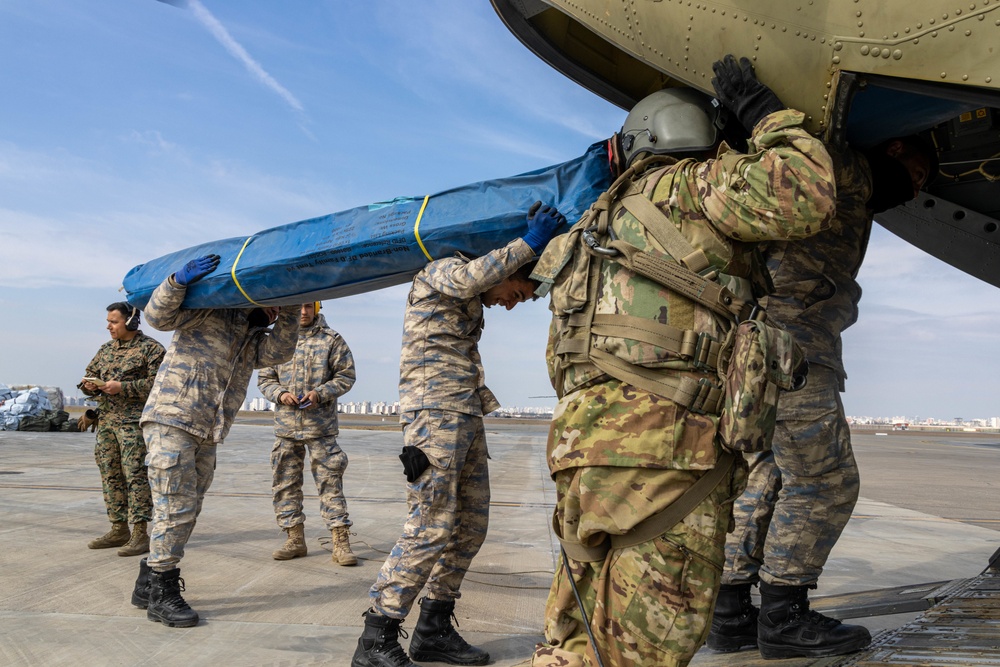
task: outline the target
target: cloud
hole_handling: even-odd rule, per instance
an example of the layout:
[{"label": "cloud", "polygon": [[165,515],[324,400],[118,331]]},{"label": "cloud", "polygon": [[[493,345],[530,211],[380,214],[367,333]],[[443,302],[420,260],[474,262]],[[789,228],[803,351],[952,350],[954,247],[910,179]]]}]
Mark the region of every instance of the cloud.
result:
[{"label": "cloud", "polygon": [[[625,112],[607,103],[595,116],[595,96],[554,70],[525,48],[511,49],[509,42],[517,38],[495,28],[500,20],[491,10],[475,3],[449,3],[442,8],[422,2],[391,6],[382,11],[386,31],[395,32],[400,45],[400,83],[432,104],[451,105],[450,95],[457,89],[467,97],[470,89],[482,91],[476,102],[510,109],[512,123],[542,121],[593,141],[608,137],[621,125]],[[465,108],[470,99],[454,100],[455,108]],[[448,20],[434,19],[446,15]]]},{"label": "cloud", "polygon": [[195,17],[223,46],[227,51],[243,64],[246,69],[262,84],[276,93],[292,108],[300,112],[304,110],[300,101],[268,73],[263,68],[229,32],[199,0],[159,0],[175,6],[190,9]]},{"label": "cloud", "polygon": [[237,161],[203,156],[189,151],[152,130],[123,132],[114,155],[122,161],[117,166],[59,150],[51,152],[30,150],[0,141],[0,267],[0,287],[96,287],[118,284],[132,265],[210,240],[248,234],[342,208],[335,203],[344,200],[329,183],[287,178],[262,172]]}]

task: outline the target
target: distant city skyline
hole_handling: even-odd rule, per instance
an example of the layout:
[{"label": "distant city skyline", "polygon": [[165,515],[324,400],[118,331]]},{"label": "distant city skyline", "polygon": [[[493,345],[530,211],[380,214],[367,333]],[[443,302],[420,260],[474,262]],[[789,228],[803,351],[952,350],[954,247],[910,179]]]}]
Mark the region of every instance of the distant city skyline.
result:
[{"label": "distant city skyline", "polygon": [[[1000,428],[1000,417],[964,416],[944,417],[897,414],[889,416],[868,416],[846,415],[848,422],[852,424],[887,424],[900,423],[938,425],[976,425],[989,428]],[[399,415],[400,401],[360,401],[338,400],[338,412],[346,414],[376,414]],[[552,415],[555,405],[554,399],[551,405],[543,406],[503,406],[492,414],[519,414]],[[274,404],[262,396],[249,397],[244,401],[242,409],[249,411],[271,411]],[[65,404],[74,406],[94,404],[94,400],[81,394],[72,395],[63,392]]]}]

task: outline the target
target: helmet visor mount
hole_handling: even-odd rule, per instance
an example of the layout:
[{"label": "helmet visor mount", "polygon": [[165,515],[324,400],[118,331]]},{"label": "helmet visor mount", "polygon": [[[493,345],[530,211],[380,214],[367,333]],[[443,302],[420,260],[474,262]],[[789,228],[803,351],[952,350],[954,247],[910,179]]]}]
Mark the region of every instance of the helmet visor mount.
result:
[{"label": "helmet visor mount", "polygon": [[719,135],[718,125],[720,110],[711,97],[690,88],[671,88],[655,92],[637,103],[627,117],[620,134],[626,165],[630,165],[641,153],[664,154],[699,152],[711,149],[716,145]]}]

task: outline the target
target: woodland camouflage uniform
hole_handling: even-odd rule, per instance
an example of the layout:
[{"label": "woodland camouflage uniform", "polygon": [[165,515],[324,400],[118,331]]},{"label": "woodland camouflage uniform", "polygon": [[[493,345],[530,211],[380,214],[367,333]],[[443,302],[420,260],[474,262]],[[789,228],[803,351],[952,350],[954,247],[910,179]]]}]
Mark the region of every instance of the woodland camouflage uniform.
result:
[{"label": "woodland camouflage uniform", "polygon": [[224,440],[244,400],[252,370],[282,363],[293,355],[298,330],[299,306],[283,306],[271,332],[266,327],[250,327],[248,309],[186,309],[182,307],[186,289],[169,277],[155,289],[145,310],[147,323],[158,330],[175,332],[141,418],[148,451],[147,461],[153,502],[153,516],[148,567],[157,573],[177,568],[214,475],[217,445]]},{"label": "woodland camouflage uniform", "polygon": [[[717,436],[718,414],[695,412],[668,398],[609,377],[590,366],[566,366],[559,352],[560,294],[574,289],[568,272],[557,272],[577,246],[566,248],[573,231],[550,242],[533,276],[547,282],[559,276],[552,288],[553,330],[547,356],[559,400],[549,433],[548,462],[558,492],[554,526],[563,538],[593,547],[610,535],[626,535],[643,520],[666,508],[715,465],[722,452]],[[802,128],[803,113],[784,110],[765,116],[755,127],[747,155],[730,150],[702,163],[689,159],[647,172],[637,182],[638,187],[723,276],[719,278],[742,299],[752,298],[751,283],[766,282],[752,242],[804,238],[827,228],[835,206],[832,165],[825,147]],[[609,551],[602,561],[584,562],[570,558],[569,564],[606,665],[684,666],[705,640],[724,560],[725,535],[731,519],[731,500],[742,490],[744,471],[739,467],[679,523],[655,539]],[[615,261],[601,261],[595,314],[627,315],[701,333],[721,342],[732,326],[710,310],[628,270]],[[537,648],[532,665],[572,667],[597,664],[567,579],[565,561],[557,570],[546,607],[545,643]],[[610,336],[594,337],[590,344],[663,377],[719,383],[715,370],[703,368],[678,354]],[[616,237],[670,260],[657,241],[615,200],[609,217]]]},{"label": "woodland camouflage uniform", "polygon": [[846,377],[842,359],[841,333],[857,320],[861,289],[856,280],[868,242],[873,214],[865,206],[871,194],[871,172],[863,155],[850,149],[830,150],[835,166],[837,189],[836,216],[830,229],[799,243],[772,242],[762,245],[776,289],[763,302],[771,319],[781,322],[798,340],[811,367],[805,389],[783,394],[779,403],[777,424],[771,450],[751,455],[748,487],[734,505],[736,529],[727,539],[724,584],[737,584],[758,582],[787,586],[814,586],[832,549],[849,520],[859,494],[860,481],[840,394]]},{"label": "woodland camouflage uniform", "polygon": [[[279,366],[260,369],[258,376],[258,386],[264,397],[275,404],[274,415],[276,441],[271,453],[273,503],[279,528],[287,529],[304,522],[302,485],[307,447],[313,477],[319,491],[321,515],[328,529],[351,526],[343,490],[343,475],[349,461],[337,442],[338,431],[337,398],[352,389],[356,379],[355,365],[351,351],[343,337],[328,326],[323,314],[317,314],[311,326],[300,328],[293,358]],[[320,400],[307,410],[281,403],[280,396],[287,391],[299,398],[311,390],[317,391]]]},{"label": "woodland camouflage uniform", "polygon": [[81,382],[78,386],[85,395],[97,397],[100,419],[98,423],[95,456],[102,480],[104,499],[110,521],[114,524],[148,522],[151,518],[152,504],[145,460],[146,449],[139,423],[142,411],[165,353],[163,346],[156,340],[137,331],[131,341],[111,340],[103,344],[86,368],[85,376],[106,380],[118,380],[121,384],[121,392],[115,395],[87,391]]},{"label": "woodland camouflage uniform", "polygon": [[490,491],[487,461],[488,455],[482,416],[501,406],[486,385],[478,344],[484,324],[481,294],[501,282],[534,257],[534,251],[520,238],[506,245],[472,261],[459,257],[432,261],[414,278],[407,302],[400,366],[400,399],[405,445],[420,448],[431,464],[421,476],[407,486],[409,516],[403,530],[370,591],[372,607],[379,614],[394,619],[404,619],[425,583],[429,599],[455,601],[460,595],[459,589],[470,563],[484,541],[488,527]]}]

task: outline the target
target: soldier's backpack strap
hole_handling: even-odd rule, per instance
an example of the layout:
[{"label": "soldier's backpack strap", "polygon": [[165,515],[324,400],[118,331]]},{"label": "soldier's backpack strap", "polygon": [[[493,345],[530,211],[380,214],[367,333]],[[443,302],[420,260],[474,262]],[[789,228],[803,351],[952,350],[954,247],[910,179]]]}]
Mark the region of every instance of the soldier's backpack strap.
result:
[{"label": "soldier's backpack strap", "polygon": [[750,318],[756,305],[743,300],[714,280],[718,273],[712,270],[703,250],[694,248],[673,222],[637,188],[634,182],[628,182],[620,202],[675,261],[669,262],[654,254],[640,250],[623,241],[615,240],[607,247],[618,249],[628,256],[633,265],[630,269],[693,300],[725,317],[739,322]]},{"label": "soldier's backpack strap", "polygon": [[556,520],[553,514],[553,527],[554,533],[568,556],[574,560],[581,562],[602,562],[611,550],[634,546],[651,540],[665,533],[682,520],[707,498],[718,485],[727,479],[735,461],[735,454],[724,449],[716,461],[716,466],[704,474],[675,501],[660,512],[649,517],[638,524],[626,534],[609,536],[597,546],[586,546],[578,542],[561,536]]}]

